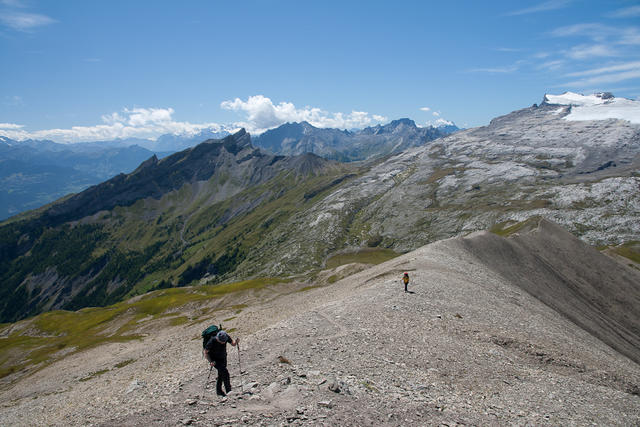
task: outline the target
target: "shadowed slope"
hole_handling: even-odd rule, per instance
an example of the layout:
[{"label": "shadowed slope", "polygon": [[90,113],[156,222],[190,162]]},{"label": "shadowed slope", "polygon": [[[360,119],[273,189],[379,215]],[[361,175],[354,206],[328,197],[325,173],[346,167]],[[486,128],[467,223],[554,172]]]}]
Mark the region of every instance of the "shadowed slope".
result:
[{"label": "shadowed slope", "polygon": [[636,362],[640,362],[640,274],[604,255],[555,224],[543,219],[529,220],[529,225],[506,239],[486,232],[458,241],[461,246],[475,255],[485,264],[515,285],[523,289],[618,351]]}]

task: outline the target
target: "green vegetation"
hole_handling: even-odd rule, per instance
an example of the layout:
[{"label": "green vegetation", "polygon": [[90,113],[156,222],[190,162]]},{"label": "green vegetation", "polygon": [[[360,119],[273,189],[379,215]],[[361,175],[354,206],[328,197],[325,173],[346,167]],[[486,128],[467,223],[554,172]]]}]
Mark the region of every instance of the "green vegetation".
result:
[{"label": "green vegetation", "polygon": [[626,258],[638,265],[629,264],[631,265],[629,266],[636,267],[640,266],[640,241],[631,241],[620,245],[611,247],[612,246],[601,246],[596,249],[601,251],[608,250],[618,255]]},{"label": "green vegetation", "polygon": [[426,185],[431,184],[436,182],[446,176],[455,174],[457,172],[464,172],[467,168],[459,167],[448,167],[450,168],[438,169],[434,170],[434,171],[428,179],[419,184]]},{"label": "green vegetation", "polygon": [[[291,281],[272,278],[263,278],[212,286],[201,286],[189,288],[175,288],[153,291],[136,300],[122,302],[106,307],[85,308],[78,311],[53,311],[41,314],[24,322],[28,322],[28,328],[18,328],[6,338],[0,339],[0,378],[24,370],[30,371],[40,369],[58,358],[107,343],[128,341],[143,338],[136,332],[141,319],[157,319],[168,318],[169,325],[174,326],[188,323],[190,319],[183,315],[177,315],[182,307],[188,304],[200,303],[206,305],[209,301],[233,293],[257,290],[270,286]],[[231,309],[239,312],[247,305],[232,305]],[[86,380],[102,374],[107,371],[98,371],[90,375]],[[125,366],[134,360],[121,362],[116,368]]]},{"label": "green vegetation", "polygon": [[372,392],[379,393],[379,391],[373,384],[373,383],[368,380],[364,380],[366,381],[362,381],[361,383],[365,388],[367,391]]},{"label": "green vegetation", "polygon": [[[79,381],[84,382],[88,381],[99,376],[100,376],[105,373],[111,371],[111,369],[105,369],[94,372],[91,373],[85,377],[79,379]],[[114,368],[119,369],[132,363],[135,362],[135,359],[128,359],[126,360],[116,364]]]},{"label": "green vegetation", "polygon": [[174,317],[170,318],[169,323],[172,326],[177,326],[185,324],[189,322],[189,318],[185,316],[177,316],[179,317]]},{"label": "green vegetation", "polygon": [[[209,283],[219,283],[256,274],[244,265],[248,257],[264,240],[265,236],[283,225],[302,207],[314,204],[326,194],[355,176],[347,166],[328,169],[326,174],[304,176],[292,171],[284,171],[262,184],[241,189],[247,185],[233,180],[227,171],[220,171],[204,184],[206,192],[187,184],[159,199],[144,199],[127,206],[119,206],[88,221],[56,226],[40,212],[22,220],[3,223],[0,227],[0,321],[16,321],[56,307],[73,310],[89,306],[108,306],[124,299],[151,291],[195,284],[206,275]],[[208,200],[223,186],[237,187],[240,191],[231,198],[212,203]],[[44,291],[44,286],[57,288],[56,292]]]},{"label": "green vegetation", "polygon": [[97,377],[105,373],[110,371],[110,369],[105,369],[91,373],[87,376],[79,379],[79,381],[84,382],[96,377]]},{"label": "green vegetation", "polygon": [[[298,292],[302,292],[321,287],[320,285],[309,285],[311,286],[306,286],[298,290]],[[329,279],[329,283],[335,283],[330,281],[331,280],[331,276]],[[332,277],[334,277],[333,275]]]},{"label": "green vegetation", "polygon": [[115,365],[115,368],[119,368],[118,369],[128,365],[136,361],[134,360],[136,359],[127,359],[127,360],[120,362]]},{"label": "green vegetation", "polygon": [[356,252],[335,255],[327,260],[326,264],[326,268],[330,269],[338,267],[342,265],[353,263],[372,264],[379,264],[401,255],[389,249],[373,249],[367,248]]}]

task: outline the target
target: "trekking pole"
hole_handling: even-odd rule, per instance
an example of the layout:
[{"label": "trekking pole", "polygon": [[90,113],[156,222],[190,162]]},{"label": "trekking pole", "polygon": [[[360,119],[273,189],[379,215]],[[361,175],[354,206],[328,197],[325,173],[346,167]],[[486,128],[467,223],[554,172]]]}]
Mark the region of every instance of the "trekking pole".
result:
[{"label": "trekking pole", "polygon": [[206,391],[206,388],[209,382],[210,377],[213,367],[213,365],[210,365],[210,368],[208,376],[206,381],[204,385],[203,391],[203,395]]},{"label": "trekking pole", "polygon": [[240,352],[239,343],[237,343],[238,359],[239,368],[240,372],[240,377],[241,385],[240,383],[241,389],[241,393],[244,394],[243,389],[243,381],[242,377],[243,373],[241,366]]}]

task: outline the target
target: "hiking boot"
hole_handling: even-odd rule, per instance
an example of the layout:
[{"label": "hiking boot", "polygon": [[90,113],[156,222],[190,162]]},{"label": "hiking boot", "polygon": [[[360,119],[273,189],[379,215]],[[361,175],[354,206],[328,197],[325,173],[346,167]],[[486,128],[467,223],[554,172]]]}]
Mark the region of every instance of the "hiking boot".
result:
[{"label": "hiking boot", "polygon": [[227,395],[223,392],[225,391],[219,390],[217,390],[216,393],[219,396],[224,397]]}]

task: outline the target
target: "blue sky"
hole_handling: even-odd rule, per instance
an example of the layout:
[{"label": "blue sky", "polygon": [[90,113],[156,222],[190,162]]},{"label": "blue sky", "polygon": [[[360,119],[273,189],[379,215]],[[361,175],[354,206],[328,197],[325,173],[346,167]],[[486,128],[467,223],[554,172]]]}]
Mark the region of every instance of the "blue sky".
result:
[{"label": "blue sky", "polygon": [[492,118],[540,101],[545,93],[609,91],[636,100],[640,95],[640,1],[456,1],[440,2],[418,1],[242,1],[70,1],[0,0],[0,135],[18,138],[47,138],[66,142],[132,137],[153,137],[163,133],[195,132],[205,126],[246,127],[255,133],[284,122],[306,119],[319,126],[360,127],[407,116],[422,125],[446,119],[466,128],[487,124]]}]

